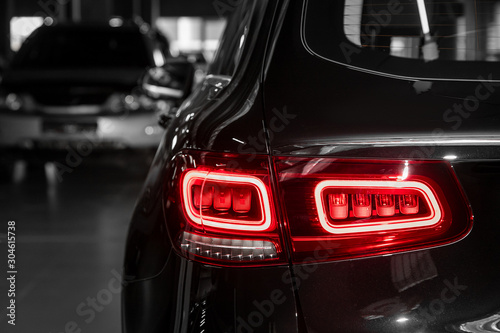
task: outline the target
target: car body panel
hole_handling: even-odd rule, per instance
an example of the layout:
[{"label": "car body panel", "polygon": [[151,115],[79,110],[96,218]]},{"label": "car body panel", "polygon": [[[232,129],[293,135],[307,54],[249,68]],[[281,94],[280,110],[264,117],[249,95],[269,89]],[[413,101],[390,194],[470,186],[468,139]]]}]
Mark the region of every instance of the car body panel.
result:
[{"label": "car body panel", "polygon": [[[297,321],[293,286],[290,282],[290,272],[288,267],[280,267],[245,269],[227,269],[207,266],[180,258],[175,252],[171,252],[164,269],[155,277],[143,281],[125,282],[123,297],[127,300],[122,308],[124,321],[124,332],[137,332],[141,331],[156,332],[236,332],[235,327],[239,327],[238,332],[293,332]],[[138,308],[136,303],[153,305]],[[270,280],[282,282],[271,285]]]},{"label": "car body panel", "polygon": [[[495,219],[493,202],[498,201],[499,118],[497,113],[499,97],[497,82],[474,82],[401,80],[354,70],[343,65],[325,61],[308,52],[302,44],[299,20],[301,1],[290,1],[294,9],[285,20],[265,82],[265,111],[268,128],[275,117],[273,110],[276,106],[285,105],[290,123],[273,133],[270,143],[273,156],[298,155],[366,159],[449,159],[470,201],[474,216],[474,228],[466,238],[456,243],[433,249],[385,256],[329,263],[296,265],[293,269],[298,278],[298,300],[308,332],[465,332],[464,327],[477,327],[473,332],[489,332],[488,327],[478,328],[480,322],[495,326],[495,316],[500,308],[498,289],[499,274],[492,268],[498,260],[500,249],[494,242],[500,231]],[[488,98],[471,109],[467,101],[478,94],[488,94]],[[480,77],[492,79],[492,73],[485,68],[484,73],[476,73]],[[398,272],[406,278],[402,280],[397,279]],[[296,66],[297,59],[301,59],[301,66]]]},{"label": "car body panel", "polygon": [[[147,279],[159,273],[165,262],[157,263],[155,272],[146,272],[136,266],[128,265],[132,262],[140,262],[145,266],[150,264],[149,257],[155,249],[151,248],[146,249],[145,241],[149,236],[156,237],[151,228],[162,228],[166,233],[166,224],[161,205],[164,197],[171,190],[170,185],[174,175],[173,161],[175,156],[184,149],[215,150],[231,151],[230,147],[223,149],[228,142],[234,152],[238,152],[238,148],[242,144],[232,139],[249,137],[262,130],[263,126],[260,110],[262,103],[262,95],[259,83],[260,73],[251,67],[251,72],[238,72],[227,88],[214,96],[213,92],[214,84],[207,84],[208,78],[182,103],[171,122],[169,122],[142,190],[130,225],[127,243],[135,243],[138,239],[136,246],[127,247],[127,252],[125,258],[125,270],[126,276],[130,276],[132,281],[136,279]],[[253,55],[251,59],[262,59],[264,55],[264,49],[261,45]],[[254,150],[255,154],[268,152],[266,145],[262,144]],[[244,73],[246,82],[255,82],[249,85],[236,85]],[[267,43],[265,36],[260,36],[255,43]],[[247,61],[249,66],[257,64],[260,69],[259,61]],[[153,226],[160,221],[164,222],[162,226]]]},{"label": "car body panel", "polygon": [[[354,70],[342,65],[326,61],[308,52],[301,40],[301,22],[303,1],[282,1],[268,8],[258,39],[244,59],[246,64],[214,98],[212,86],[205,81],[184,103],[168,128],[152,167],[132,220],[125,261],[126,283],[123,294],[124,331],[161,330],[172,332],[282,332],[469,332],[487,332],[497,330],[500,302],[496,265],[500,249],[495,240],[500,232],[494,213],[499,196],[500,155],[498,129],[496,82],[423,82],[397,79]],[[158,225],[162,219],[171,224],[169,209],[164,207],[163,217],[158,206],[163,203],[173,181],[173,157],[186,149],[244,154],[267,154],[271,157],[289,156],[392,160],[432,160],[449,162],[470,203],[475,218],[471,233],[458,242],[424,250],[332,262],[291,264],[264,268],[239,268],[210,266],[182,257],[172,246],[174,239],[164,240],[167,229]],[[237,319],[264,316],[267,310],[258,310],[253,301],[270,300],[273,290],[283,291],[287,301],[274,307],[274,312],[261,323],[247,327]],[[459,119],[453,109],[456,103],[462,104],[477,89],[490,92],[490,99]],[[277,210],[283,234],[287,235],[288,216],[280,195],[280,176],[273,174],[273,190],[278,202]],[[148,306],[141,315],[134,312],[138,304]],[[151,299],[156,292],[162,293],[166,297]],[[207,325],[200,329],[201,317]],[[290,243],[283,245],[291,252]],[[479,73],[487,79],[489,73]]]},{"label": "car body panel", "polygon": [[304,277],[299,280],[298,295],[308,329],[312,332],[400,332],[404,330],[412,332],[464,332],[461,326],[498,313],[500,296],[498,287],[499,273],[493,268],[498,260],[496,254],[500,249],[495,240],[500,230],[497,224],[493,223],[495,203],[498,199],[498,185],[489,186],[486,184],[495,184],[499,165],[498,161],[482,162],[454,162],[454,168],[474,208],[474,228],[466,238],[456,243],[428,250],[409,252],[385,256],[329,263],[296,265],[293,269]]}]

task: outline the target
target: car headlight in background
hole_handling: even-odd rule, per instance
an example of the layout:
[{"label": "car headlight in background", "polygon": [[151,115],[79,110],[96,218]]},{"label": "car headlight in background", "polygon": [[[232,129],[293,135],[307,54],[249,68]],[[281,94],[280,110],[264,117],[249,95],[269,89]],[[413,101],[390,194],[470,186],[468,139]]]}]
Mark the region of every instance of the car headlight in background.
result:
[{"label": "car headlight in background", "polygon": [[21,109],[25,104],[25,102],[23,96],[14,93],[10,93],[5,96],[0,97],[0,107],[5,108],[12,111],[17,111]]},{"label": "car headlight in background", "polygon": [[21,110],[27,112],[32,112],[35,108],[35,103],[32,97],[28,94],[8,93],[8,94],[0,96],[0,108],[5,109],[12,111],[19,111]]},{"label": "car headlight in background", "polygon": [[11,94],[8,94],[5,100],[5,105],[11,110],[16,111],[20,109],[23,105],[23,102],[19,95],[13,93],[9,93]]}]

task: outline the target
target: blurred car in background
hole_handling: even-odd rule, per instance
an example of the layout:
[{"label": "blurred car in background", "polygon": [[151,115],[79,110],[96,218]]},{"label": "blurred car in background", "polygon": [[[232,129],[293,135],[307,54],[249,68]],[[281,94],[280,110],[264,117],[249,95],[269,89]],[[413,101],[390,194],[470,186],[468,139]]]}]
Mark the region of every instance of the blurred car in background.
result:
[{"label": "blurred car in background", "polygon": [[[146,69],[166,66],[173,60],[164,51],[168,44],[166,37],[158,38],[159,33],[143,25],[124,23],[118,19],[112,19],[109,24],[65,24],[45,25],[36,30],[25,42],[6,70],[0,89],[0,148],[2,155],[3,176],[7,175],[16,159],[25,159],[29,164],[57,158],[64,158],[68,152],[74,151],[83,156],[91,150],[128,150],[152,152],[156,149],[164,130],[158,125],[159,115],[170,112],[188,91],[173,92],[173,96],[161,95],[161,100],[145,93],[140,83]],[[172,76],[168,76],[166,81],[173,81]],[[192,75],[189,71],[181,74]]]}]

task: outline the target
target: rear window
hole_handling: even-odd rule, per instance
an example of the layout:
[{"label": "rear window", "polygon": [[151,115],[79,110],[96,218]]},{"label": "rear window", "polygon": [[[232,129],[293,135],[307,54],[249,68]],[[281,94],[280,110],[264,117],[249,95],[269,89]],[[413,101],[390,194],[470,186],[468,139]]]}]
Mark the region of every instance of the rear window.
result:
[{"label": "rear window", "polygon": [[44,30],[36,31],[34,35],[28,39],[14,59],[13,66],[27,68],[67,68],[90,67],[96,68],[113,67],[145,67],[150,65],[150,59],[147,49],[147,45],[143,35],[138,30],[113,28],[107,29],[48,28]]},{"label": "rear window", "polygon": [[477,79],[481,75],[490,75],[500,58],[500,2],[495,1],[453,0],[441,1],[419,0],[343,0],[337,1],[305,0],[302,24],[303,43],[311,53],[334,62],[342,63],[360,69],[382,74],[421,79]]}]

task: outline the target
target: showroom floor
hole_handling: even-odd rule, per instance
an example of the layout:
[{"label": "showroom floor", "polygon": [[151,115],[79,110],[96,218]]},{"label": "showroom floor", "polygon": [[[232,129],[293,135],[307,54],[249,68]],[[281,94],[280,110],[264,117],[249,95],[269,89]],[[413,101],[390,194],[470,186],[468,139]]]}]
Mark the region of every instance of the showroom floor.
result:
[{"label": "showroom floor", "polygon": [[[120,332],[120,302],[119,291],[125,238],[130,217],[147,170],[144,164],[140,167],[104,161],[91,156],[70,173],[63,174],[62,181],[57,180],[56,168],[51,164],[32,169],[19,162],[16,167],[14,184],[0,185],[0,232],[1,238],[0,267],[6,272],[7,251],[5,235],[8,221],[14,220],[16,224],[16,326],[7,325],[8,316],[0,315],[0,332],[37,332],[49,333],[72,332]],[[0,281],[0,293],[7,293],[7,285],[4,277]],[[0,308],[5,309],[7,297],[0,297]]]}]

